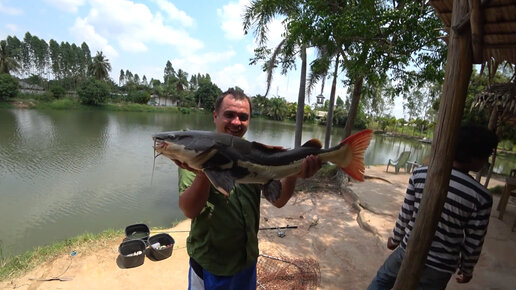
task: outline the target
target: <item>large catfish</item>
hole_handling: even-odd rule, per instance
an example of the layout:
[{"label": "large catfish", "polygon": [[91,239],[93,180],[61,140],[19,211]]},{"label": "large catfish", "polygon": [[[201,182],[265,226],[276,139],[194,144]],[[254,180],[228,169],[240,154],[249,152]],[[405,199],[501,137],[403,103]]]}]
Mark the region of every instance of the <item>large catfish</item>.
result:
[{"label": "large catfish", "polygon": [[263,184],[263,193],[269,200],[274,201],[278,198],[281,192],[281,186],[280,179],[297,174],[301,171],[303,161],[307,155],[318,155],[322,162],[331,162],[335,164],[356,180],[363,181],[364,170],[363,157],[371,138],[372,130],[363,130],[347,138],[336,146],[328,149],[321,149],[321,142],[316,139],[311,139],[299,148],[288,150],[278,146],[270,146],[255,142],[251,142],[241,138],[230,135],[205,131],[182,131],[164,132],[153,135],[155,151],[160,155],[188,164],[191,168],[203,171],[216,189],[228,196],[236,183],[249,184]]}]

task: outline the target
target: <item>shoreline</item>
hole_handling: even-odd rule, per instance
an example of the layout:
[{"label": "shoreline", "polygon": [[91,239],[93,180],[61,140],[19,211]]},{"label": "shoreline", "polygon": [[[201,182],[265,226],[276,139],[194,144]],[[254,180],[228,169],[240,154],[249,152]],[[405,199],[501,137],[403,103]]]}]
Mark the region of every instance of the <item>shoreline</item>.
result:
[{"label": "shoreline", "polygon": [[[304,179],[301,188],[284,208],[278,209],[266,202],[262,202],[260,227],[275,227],[294,224],[297,229],[288,229],[281,238],[276,230],[263,230],[258,233],[260,253],[282,258],[299,259],[312,259],[317,261],[320,271],[320,289],[365,289],[390,251],[386,249],[385,243],[391,232],[404,196],[404,192],[409,175],[405,173],[396,174],[386,171],[383,165],[366,168],[366,174],[373,177],[362,183],[351,182],[340,188],[334,177],[318,178],[316,182]],[[151,229],[151,235],[160,232],[169,233],[175,240],[172,256],[164,260],[154,261],[146,257],[143,266],[127,269],[121,266],[117,249],[123,238],[123,234],[107,240],[86,243],[84,248],[75,249],[77,254],[73,257],[66,251],[54,258],[38,265],[32,270],[16,278],[11,278],[0,282],[0,289],[44,289],[125,288],[137,285],[147,288],[170,289],[186,289],[189,256],[186,251],[186,240],[189,230],[190,220],[186,219],[170,229]],[[452,278],[447,289],[485,289],[489,288],[508,289],[516,282],[514,262],[516,258],[516,232],[511,232],[510,227],[516,218],[516,202],[510,204],[503,221],[499,221],[496,207],[499,196],[495,195],[490,225],[483,251],[472,281],[464,285],[457,284]],[[66,281],[36,281],[30,279],[46,279],[60,277],[71,279]]]}]

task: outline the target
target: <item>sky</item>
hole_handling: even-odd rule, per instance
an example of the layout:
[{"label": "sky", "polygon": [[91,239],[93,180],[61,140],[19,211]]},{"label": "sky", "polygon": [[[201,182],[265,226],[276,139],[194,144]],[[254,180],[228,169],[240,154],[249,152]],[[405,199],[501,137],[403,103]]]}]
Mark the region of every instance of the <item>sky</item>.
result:
[{"label": "sky", "polygon": [[[256,46],[253,30],[245,36],[242,24],[242,16],[250,0],[206,0],[202,1],[180,0],[38,0],[0,0],[0,39],[4,39],[8,36],[16,36],[22,41],[26,32],[48,42],[53,39],[59,43],[64,42],[74,43],[79,46],[84,42],[89,46],[92,56],[101,50],[112,66],[110,76],[117,83],[121,70],[128,70],[142,78],[163,80],[163,72],[167,61],[171,62],[175,70],[181,69],[189,74],[209,74],[213,82],[223,91],[230,87],[239,86],[249,96],[266,93],[266,75],[262,70],[260,65],[249,65],[250,60],[254,55]],[[280,96],[291,102],[297,102],[299,86],[299,71],[294,70],[283,76],[279,71],[274,74],[268,97]],[[275,19],[269,27],[268,46],[274,47],[281,41],[281,35],[284,30],[280,19]],[[395,107],[390,113],[399,118],[404,116],[401,101],[397,98]],[[304,102],[312,106],[316,101],[316,96],[320,94],[320,85]],[[336,94],[344,100],[348,94],[347,89],[340,85]],[[323,94],[329,100],[331,80],[326,82]],[[313,60],[314,52],[308,52],[308,61]]]}]

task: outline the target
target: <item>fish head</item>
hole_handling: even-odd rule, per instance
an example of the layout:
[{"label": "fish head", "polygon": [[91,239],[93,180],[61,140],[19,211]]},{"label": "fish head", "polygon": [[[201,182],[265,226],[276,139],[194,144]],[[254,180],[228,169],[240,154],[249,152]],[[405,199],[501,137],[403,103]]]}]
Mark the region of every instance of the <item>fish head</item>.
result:
[{"label": "fish head", "polygon": [[214,141],[210,134],[200,131],[172,131],[154,134],[152,137],[154,141],[154,149],[159,155],[163,155],[171,159],[186,163],[191,167],[195,169],[201,169],[204,162],[216,153],[214,146]]}]

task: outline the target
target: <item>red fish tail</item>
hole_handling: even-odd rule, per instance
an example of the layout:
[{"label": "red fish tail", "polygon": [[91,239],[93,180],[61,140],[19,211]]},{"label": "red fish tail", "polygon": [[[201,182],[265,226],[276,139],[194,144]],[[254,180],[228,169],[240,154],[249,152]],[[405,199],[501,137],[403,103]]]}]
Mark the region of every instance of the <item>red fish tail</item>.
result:
[{"label": "red fish tail", "polygon": [[367,129],[356,133],[350,136],[341,142],[341,144],[347,144],[351,149],[351,160],[349,164],[345,167],[339,166],[344,171],[354,179],[360,181],[364,181],[365,166],[363,162],[365,152],[370,142],[372,136],[373,130]]}]

